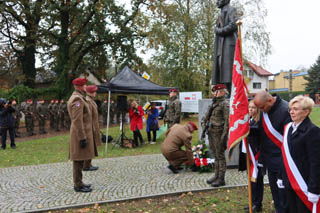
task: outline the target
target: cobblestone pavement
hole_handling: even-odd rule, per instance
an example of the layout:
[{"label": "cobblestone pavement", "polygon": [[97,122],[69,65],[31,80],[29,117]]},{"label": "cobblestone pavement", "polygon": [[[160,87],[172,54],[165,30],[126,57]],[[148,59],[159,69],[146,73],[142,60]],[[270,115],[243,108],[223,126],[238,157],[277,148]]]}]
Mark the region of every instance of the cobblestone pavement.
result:
[{"label": "cobblestone pavement", "polygon": [[[194,191],[210,189],[212,188],[206,184],[206,179],[213,174],[209,173],[197,173],[186,170],[181,171],[179,174],[173,174],[166,168],[167,163],[162,155],[142,155],[136,156],[93,160],[93,165],[99,166],[99,171],[83,172],[84,176],[84,183],[93,183],[93,191],[90,193],[77,193],[73,191],[72,170],[72,162],[62,163],[46,164],[34,166],[14,167],[0,169],[0,212],[32,212],[71,207],[80,206],[87,204],[100,203],[160,195],[189,191]],[[235,169],[229,169],[226,174],[226,180],[227,186],[243,185],[247,183],[246,174]]]}]

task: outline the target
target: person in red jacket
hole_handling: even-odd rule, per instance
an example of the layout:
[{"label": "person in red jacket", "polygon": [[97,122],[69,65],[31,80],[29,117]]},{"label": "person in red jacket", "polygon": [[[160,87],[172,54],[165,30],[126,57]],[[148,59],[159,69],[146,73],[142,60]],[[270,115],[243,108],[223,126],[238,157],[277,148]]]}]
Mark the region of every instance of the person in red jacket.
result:
[{"label": "person in red jacket", "polygon": [[136,101],[132,101],[130,104],[129,114],[130,120],[130,128],[133,132],[134,140],[134,144],[133,144],[136,148],[138,145],[138,137],[140,141],[140,145],[141,147],[144,143],[140,130],[143,129],[143,122],[142,117],[144,114],[143,108],[142,107],[138,105]]}]

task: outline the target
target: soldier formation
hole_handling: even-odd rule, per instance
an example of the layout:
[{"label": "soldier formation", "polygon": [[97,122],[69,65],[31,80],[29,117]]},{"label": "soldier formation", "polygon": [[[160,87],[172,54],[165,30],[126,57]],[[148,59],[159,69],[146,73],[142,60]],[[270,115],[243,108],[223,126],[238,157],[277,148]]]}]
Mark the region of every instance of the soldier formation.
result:
[{"label": "soldier formation", "polygon": [[[15,137],[21,137],[22,135],[20,130],[21,128],[21,119],[24,114],[25,125],[27,136],[30,136],[38,134],[47,134],[46,125],[46,121],[49,120],[49,128],[56,131],[65,130],[69,130],[70,128],[71,121],[67,110],[67,106],[64,100],[51,100],[48,105],[45,104],[45,100],[41,99],[37,100],[35,104],[32,99],[27,99],[25,104],[19,104],[14,100],[12,100],[12,107],[16,110],[13,114],[14,119]],[[36,122],[38,125],[38,132],[36,132],[35,127]]]},{"label": "soldier formation", "polygon": [[[15,100],[12,100],[12,107],[16,110],[13,114],[14,119],[15,137],[22,137],[21,130],[21,120],[24,116],[26,132],[26,136],[30,136],[38,134],[45,134],[48,132],[48,128],[53,131],[69,130],[71,125],[71,121],[70,117],[68,113],[66,101],[62,100],[52,99],[47,105],[45,100],[40,99],[35,102],[31,99],[28,99],[23,103],[18,104]],[[110,122],[111,124],[120,122],[120,119],[114,119],[118,111],[116,105],[113,100],[110,100]],[[107,121],[107,110],[108,104],[105,99],[101,106],[100,110],[102,113],[103,124],[106,125]],[[36,123],[38,127],[38,131],[35,131]],[[49,123],[49,127],[46,126],[47,120]]]}]

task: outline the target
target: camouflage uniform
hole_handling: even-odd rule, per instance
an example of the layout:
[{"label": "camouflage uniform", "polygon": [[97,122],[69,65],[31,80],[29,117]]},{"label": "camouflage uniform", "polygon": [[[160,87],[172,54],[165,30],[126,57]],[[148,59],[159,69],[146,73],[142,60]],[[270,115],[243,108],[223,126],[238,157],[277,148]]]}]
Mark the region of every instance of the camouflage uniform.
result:
[{"label": "camouflage uniform", "polygon": [[28,135],[29,136],[31,136],[35,134],[33,130],[34,130],[34,107],[32,103],[27,103],[24,109],[25,119],[25,123]]},{"label": "camouflage uniform", "polygon": [[177,96],[170,97],[167,109],[164,120],[164,122],[168,124],[168,128],[172,127],[174,124],[178,124],[180,123],[181,109],[181,103]]},{"label": "camouflage uniform", "polygon": [[53,104],[52,111],[54,115],[54,128],[56,131],[60,131],[59,126],[59,117],[60,119],[59,112],[59,103],[56,102]]},{"label": "camouflage uniform", "polygon": [[115,103],[112,101],[111,100],[110,109],[110,123],[114,123],[114,117],[116,109]]},{"label": "camouflage uniform", "polygon": [[[211,151],[214,155],[215,161],[215,176],[211,178],[206,182],[212,183],[212,186],[225,185],[225,179],[226,166],[225,151],[227,147],[228,132],[229,124],[229,105],[227,101],[226,101],[224,97],[217,97],[209,107],[205,115],[202,119],[201,123],[203,130],[206,126],[208,119],[209,121],[208,135],[209,141],[209,146]],[[209,112],[211,107],[215,107],[214,108],[210,117],[209,119]]]},{"label": "camouflage uniform", "polygon": [[37,117],[38,117],[39,129],[39,134],[43,134],[48,133],[45,130],[45,124],[46,118],[48,111],[47,107],[42,103],[38,103],[36,107]]},{"label": "camouflage uniform", "polygon": [[59,125],[61,129],[64,129],[65,127],[65,111],[67,107],[66,103],[62,102],[60,102],[58,106],[58,112],[59,118],[58,127]]},{"label": "camouflage uniform", "polygon": [[[101,105],[101,110],[103,118],[103,125],[106,125],[107,123],[108,106],[108,102],[103,102]],[[111,120],[110,122],[112,122]]]},{"label": "camouflage uniform", "polygon": [[12,105],[12,106],[15,110],[14,114],[13,112],[14,118],[14,124],[15,132],[15,136],[18,137],[20,133],[19,132],[20,122],[22,115],[21,111],[21,107],[18,105]]},{"label": "camouflage uniform", "polygon": [[55,116],[53,112],[53,109],[54,103],[50,102],[52,103],[49,103],[48,108],[48,112],[50,123],[50,128],[53,129],[54,129],[54,122],[55,118],[54,118]]}]

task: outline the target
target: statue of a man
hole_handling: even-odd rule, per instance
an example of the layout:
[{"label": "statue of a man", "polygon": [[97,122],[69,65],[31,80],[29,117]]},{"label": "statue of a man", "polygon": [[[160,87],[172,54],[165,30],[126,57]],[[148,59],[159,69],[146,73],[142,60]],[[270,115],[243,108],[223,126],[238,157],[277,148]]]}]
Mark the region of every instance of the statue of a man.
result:
[{"label": "statue of a man", "polygon": [[232,76],[232,72],[234,59],[235,46],[237,38],[237,26],[236,22],[237,20],[236,9],[230,6],[230,0],[217,0],[217,7],[221,9],[221,13],[217,20],[215,34],[216,34],[215,38],[214,49],[214,63],[212,81],[212,85],[220,84],[221,83],[226,84],[229,92],[231,91]]}]

